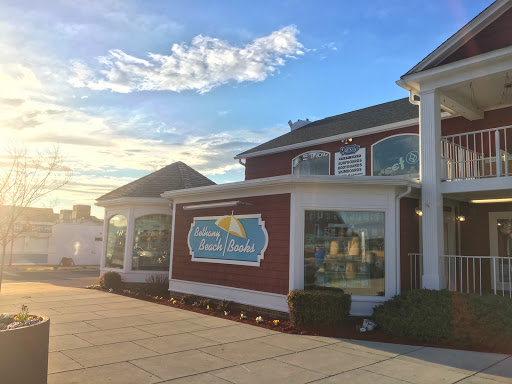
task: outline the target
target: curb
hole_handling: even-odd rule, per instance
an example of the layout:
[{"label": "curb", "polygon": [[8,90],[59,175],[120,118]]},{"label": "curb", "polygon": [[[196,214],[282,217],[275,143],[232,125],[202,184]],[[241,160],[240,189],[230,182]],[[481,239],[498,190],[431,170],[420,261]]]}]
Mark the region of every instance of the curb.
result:
[{"label": "curb", "polygon": [[53,266],[13,266],[5,268],[14,271],[50,271],[71,270],[99,270],[99,266],[75,266],[71,267]]}]

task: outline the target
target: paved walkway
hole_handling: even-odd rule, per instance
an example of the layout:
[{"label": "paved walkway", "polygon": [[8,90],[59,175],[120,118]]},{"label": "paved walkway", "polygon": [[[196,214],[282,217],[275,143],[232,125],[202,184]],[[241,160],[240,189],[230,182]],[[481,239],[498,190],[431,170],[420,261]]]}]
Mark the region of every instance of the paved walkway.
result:
[{"label": "paved walkway", "polygon": [[16,312],[21,304],[27,304],[31,313],[49,315],[51,319],[51,333],[48,383],[52,384],[95,383],[143,384],[148,383],[210,383],[214,384],[237,383],[382,383],[512,383],[512,356],[411,346],[282,334],[256,327],[103,292],[43,283],[13,283],[4,285],[0,298],[0,312]]}]

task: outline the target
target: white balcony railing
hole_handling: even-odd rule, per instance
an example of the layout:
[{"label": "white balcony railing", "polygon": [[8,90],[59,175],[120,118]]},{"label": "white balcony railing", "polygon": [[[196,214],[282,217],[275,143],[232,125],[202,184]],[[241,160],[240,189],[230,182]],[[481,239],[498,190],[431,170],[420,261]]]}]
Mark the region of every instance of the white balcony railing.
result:
[{"label": "white balcony railing", "polygon": [[409,258],[410,280],[410,284],[411,290],[418,289],[422,288],[423,264],[423,255],[418,253],[408,253]]},{"label": "white balcony railing", "polygon": [[492,293],[504,296],[512,297],[512,258],[508,257],[486,256],[472,256],[442,255],[447,261],[448,290],[470,293]]},{"label": "white balcony railing", "polygon": [[448,181],[487,178],[493,177],[512,176],[512,153],[508,153],[512,151],[512,126],[503,127],[465,133],[450,135],[441,137],[442,177],[442,181]]},{"label": "white balcony railing", "polygon": [[[447,278],[447,288],[452,291],[458,291],[464,293],[476,293],[481,295],[485,293],[492,293],[496,295],[508,296],[512,299],[512,257],[482,256],[474,256],[442,255],[445,265],[445,270]],[[422,288],[423,263],[423,255],[418,253],[409,253],[410,290]]]}]

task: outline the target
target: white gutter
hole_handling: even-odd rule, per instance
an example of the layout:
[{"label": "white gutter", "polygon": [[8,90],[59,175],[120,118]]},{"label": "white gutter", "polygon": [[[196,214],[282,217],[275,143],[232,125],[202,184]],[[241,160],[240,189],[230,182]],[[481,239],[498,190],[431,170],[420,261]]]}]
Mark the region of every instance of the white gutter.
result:
[{"label": "white gutter", "polygon": [[309,184],[338,184],[361,185],[404,186],[409,186],[419,188],[421,187],[420,181],[401,177],[383,176],[359,176],[343,177],[330,175],[330,176],[289,175],[282,176],[278,176],[214,185],[170,191],[165,192],[161,194],[162,198],[173,200],[171,199],[187,196],[191,196],[206,195],[231,192],[234,191],[239,192],[250,189],[268,187],[273,187],[286,185]]},{"label": "white gutter", "polygon": [[168,201],[160,197],[120,197],[122,198],[117,198],[105,200],[97,200],[95,205],[101,207],[106,207],[116,205],[140,205],[157,204],[161,204],[163,203],[168,204]]},{"label": "white gutter", "polygon": [[395,235],[396,239],[397,259],[396,266],[397,294],[401,294],[401,279],[400,275],[401,261],[400,256],[401,258],[400,235],[400,200],[411,192],[412,188],[409,185],[406,190],[406,191],[396,197],[395,208],[395,216],[396,230],[395,228],[396,233]]}]

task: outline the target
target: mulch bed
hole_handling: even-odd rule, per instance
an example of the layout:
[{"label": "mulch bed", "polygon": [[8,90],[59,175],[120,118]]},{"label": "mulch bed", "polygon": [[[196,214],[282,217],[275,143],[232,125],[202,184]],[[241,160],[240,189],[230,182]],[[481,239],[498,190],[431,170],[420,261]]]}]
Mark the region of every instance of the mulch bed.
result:
[{"label": "mulch bed", "polygon": [[[262,316],[264,320],[262,323],[257,323],[255,319],[262,314],[254,311],[244,311],[248,319],[241,319],[240,312],[234,304],[234,308],[226,315],[222,312],[215,309],[211,310],[183,303],[178,299],[174,305],[170,300],[169,295],[159,296],[154,296],[141,292],[131,291],[131,293],[113,292],[112,293],[147,301],[158,304],[181,309],[251,325],[265,328],[284,333],[358,340],[429,347],[464,350],[482,352],[512,354],[512,345],[502,340],[501,342],[496,340],[485,346],[481,345],[476,346],[460,345],[438,345],[421,343],[408,338],[388,335],[378,328],[370,332],[361,333],[359,330],[364,318],[353,317],[347,322],[341,326],[335,327],[324,325],[320,325],[312,327],[294,325],[288,320],[281,318],[266,318]],[[272,322],[277,319],[280,321],[277,325]]]}]

